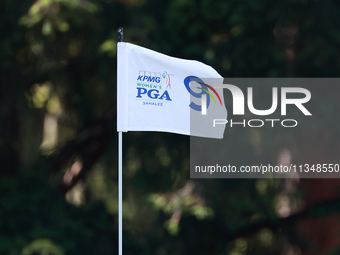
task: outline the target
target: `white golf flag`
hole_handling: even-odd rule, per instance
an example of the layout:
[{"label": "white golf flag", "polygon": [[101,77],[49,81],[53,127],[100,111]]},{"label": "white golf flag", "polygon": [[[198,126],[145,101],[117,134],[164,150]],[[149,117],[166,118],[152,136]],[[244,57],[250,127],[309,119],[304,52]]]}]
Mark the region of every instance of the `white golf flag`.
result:
[{"label": "white golf flag", "polygon": [[[128,43],[118,41],[117,82],[117,130],[125,132],[130,131],[159,131],[213,138],[223,138],[225,125],[221,119],[227,119],[227,112],[224,104],[223,93],[222,89],[215,89],[213,84],[208,84],[209,78],[215,78],[213,82],[223,84],[223,79],[213,68],[198,61],[180,59],[172,57],[138,46]],[[219,119],[218,124],[214,123],[215,119]]]}]

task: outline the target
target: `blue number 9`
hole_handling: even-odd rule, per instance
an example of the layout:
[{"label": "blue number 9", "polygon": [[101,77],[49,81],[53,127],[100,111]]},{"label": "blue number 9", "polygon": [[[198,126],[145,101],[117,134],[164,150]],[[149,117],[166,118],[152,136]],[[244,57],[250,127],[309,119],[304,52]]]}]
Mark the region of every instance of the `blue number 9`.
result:
[{"label": "blue number 9", "polygon": [[[202,94],[207,94],[207,98],[206,96],[207,102],[207,108],[209,107],[210,101],[210,97],[207,92],[206,92],[203,90],[199,93],[194,92],[190,87],[190,82],[193,81],[197,82],[198,85],[202,88],[203,88],[203,85],[199,84],[204,82],[199,78],[195,76],[189,76],[185,78],[184,81],[185,86],[188,91],[193,97],[200,98]],[[189,106],[194,110],[199,111],[201,111],[201,105],[198,105],[192,102],[191,102]]]}]

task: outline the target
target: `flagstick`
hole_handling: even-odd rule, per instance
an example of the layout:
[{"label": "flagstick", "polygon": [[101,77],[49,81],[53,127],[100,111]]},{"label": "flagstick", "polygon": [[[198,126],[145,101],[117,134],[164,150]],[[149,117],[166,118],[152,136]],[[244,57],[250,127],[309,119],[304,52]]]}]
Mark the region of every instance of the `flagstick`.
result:
[{"label": "flagstick", "polygon": [[[122,166],[122,141],[123,137],[122,135],[122,131],[119,131],[118,152],[118,235],[119,239],[118,243],[119,255],[123,255],[123,228],[122,230],[123,223],[123,219],[122,221],[123,215],[123,211],[122,202],[123,198],[122,193],[123,195],[123,188],[122,190],[123,185]],[[122,42],[123,40],[123,28],[119,26],[118,31],[118,41]],[[116,85],[119,86],[119,84]]]},{"label": "flagstick", "polygon": [[118,223],[119,229],[118,233],[119,239],[119,255],[122,255],[122,244],[123,246],[122,239],[122,223],[123,225],[122,218],[123,214],[122,201],[122,192],[123,194],[122,187],[122,131],[120,131],[119,134],[119,155],[118,159],[119,163],[119,167],[118,172],[119,170],[118,177],[118,194],[119,198],[118,205]]}]

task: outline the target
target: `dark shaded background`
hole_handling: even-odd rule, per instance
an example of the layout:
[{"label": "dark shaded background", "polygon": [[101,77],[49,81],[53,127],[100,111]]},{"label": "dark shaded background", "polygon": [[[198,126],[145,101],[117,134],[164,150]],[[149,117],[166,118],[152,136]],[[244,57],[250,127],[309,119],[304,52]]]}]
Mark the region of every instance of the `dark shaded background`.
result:
[{"label": "dark shaded background", "polygon": [[[22,255],[45,254],[117,254],[117,143],[115,102],[116,92],[116,57],[117,27],[124,26],[125,40],[176,57],[200,60],[212,66],[224,77],[338,77],[340,48],[340,2],[333,0],[291,0],[287,1],[261,0],[198,0],[126,0],[54,0],[20,1],[0,0],[0,254]],[[189,180],[189,138],[181,135],[145,132],[129,132],[124,137],[124,254],[162,255],[183,254],[212,254],[216,255],[275,254],[289,255],[310,254],[340,254],[339,180],[335,179],[297,179]],[[288,161],[298,163],[308,162],[323,163],[338,162],[339,152],[338,122],[327,125],[315,125],[278,140],[277,150],[272,152],[278,164]],[[235,156],[252,155],[244,160],[244,164],[251,164],[251,157],[266,157],[266,133],[251,132],[238,141],[244,152]],[[328,120],[338,114],[338,108],[320,106],[320,110]],[[318,148],[308,145],[318,143]]]}]

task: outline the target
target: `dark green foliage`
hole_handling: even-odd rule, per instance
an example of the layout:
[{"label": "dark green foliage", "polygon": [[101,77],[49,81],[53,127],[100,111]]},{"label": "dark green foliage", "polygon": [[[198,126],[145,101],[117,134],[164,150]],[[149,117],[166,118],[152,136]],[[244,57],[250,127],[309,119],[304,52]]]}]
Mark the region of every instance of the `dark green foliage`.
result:
[{"label": "dark green foliage", "polygon": [[[117,27],[124,26],[124,40],[174,56],[202,61],[212,66],[224,77],[338,77],[340,63],[340,3],[334,0],[267,1],[263,0],[164,0],[97,1],[93,0],[24,0],[18,1],[0,0],[0,254],[22,255],[45,254],[117,254],[117,147],[115,115],[116,93],[116,59]],[[303,209],[305,195],[303,188],[291,180],[263,179],[189,180],[189,138],[175,134],[142,132],[128,132],[124,138],[124,254],[159,255],[282,254],[288,246],[303,252],[322,245],[301,236],[296,228],[297,222],[312,217],[326,217],[339,211],[339,201],[334,199]],[[301,163],[307,158],[318,157],[326,163],[337,162],[339,156],[338,109],[320,103],[312,112],[323,117],[326,124],[316,123],[307,130],[298,130],[285,136],[272,132],[253,130],[240,137],[236,131],[230,131],[229,157],[249,165],[262,160],[270,160],[275,163],[280,152],[287,150],[293,152],[296,162]],[[72,186],[62,181],[66,170],[79,167],[83,170]],[[288,203],[292,214],[287,218],[278,217],[278,207],[282,201]],[[340,95],[325,93],[321,89],[316,97],[321,102],[326,97],[335,100]],[[304,151],[320,140],[324,141],[318,149]],[[333,245],[329,250],[334,250],[330,254],[339,254]],[[275,143],[269,140],[276,135]]]}]

